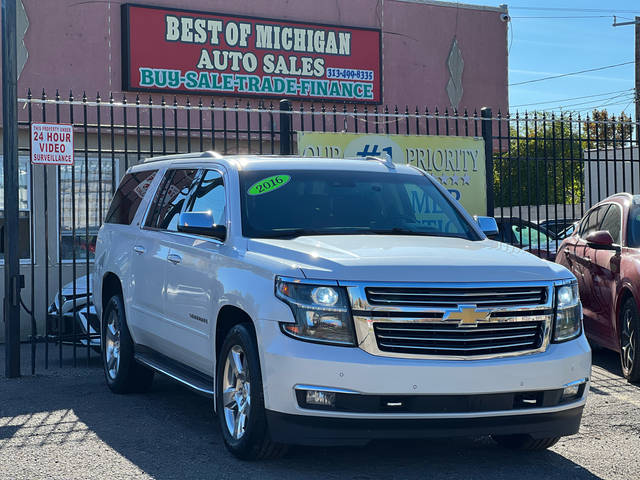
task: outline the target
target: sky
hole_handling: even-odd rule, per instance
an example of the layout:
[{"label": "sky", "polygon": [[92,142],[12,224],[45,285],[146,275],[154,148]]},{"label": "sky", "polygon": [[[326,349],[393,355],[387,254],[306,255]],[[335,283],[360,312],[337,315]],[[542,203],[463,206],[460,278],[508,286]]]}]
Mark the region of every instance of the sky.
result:
[{"label": "sky", "polygon": [[635,57],[634,48],[635,29],[634,25],[613,27],[613,15],[617,15],[619,22],[631,21],[635,15],[640,16],[640,0],[519,0],[494,2],[490,0],[465,0],[461,3],[497,6],[506,2],[511,18],[508,37],[509,51],[509,99],[511,111],[538,110],[559,111],[561,106],[566,111],[580,112],[584,116],[595,107],[604,108],[617,115],[622,111],[634,117],[633,91],[634,83],[634,64],[630,64],[566,77],[516,85],[545,77],[586,70],[633,61]]}]

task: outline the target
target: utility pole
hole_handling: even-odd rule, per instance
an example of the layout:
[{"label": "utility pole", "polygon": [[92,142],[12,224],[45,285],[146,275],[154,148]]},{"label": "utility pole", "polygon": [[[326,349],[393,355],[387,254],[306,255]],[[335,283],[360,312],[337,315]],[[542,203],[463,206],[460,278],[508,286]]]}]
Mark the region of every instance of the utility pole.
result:
[{"label": "utility pole", "polygon": [[4,275],[4,294],[5,352],[5,376],[11,378],[20,376],[20,308],[19,299],[21,284],[18,245],[19,222],[18,217],[18,118],[17,95],[17,73],[16,0],[2,0],[2,83],[3,105],[3,157],[4,179]]},{"label": "utility pole", "polygon": [[640,140],[640,133],[638,130],[638,125],[640,125],[640,16],[636,16],[634,21],[624,22],[617,22],[615,15],[613,26],[615,27],[629,25],[635,25],[635,89],[634,93],[635,109],[636,137]]}]

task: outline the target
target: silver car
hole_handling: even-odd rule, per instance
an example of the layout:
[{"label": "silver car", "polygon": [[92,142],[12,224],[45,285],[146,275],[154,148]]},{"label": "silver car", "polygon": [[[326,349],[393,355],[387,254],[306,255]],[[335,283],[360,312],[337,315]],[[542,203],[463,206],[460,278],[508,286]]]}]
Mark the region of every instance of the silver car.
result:
[{"label": "silver car", "polygon": [[52,340],[60,340],[64,343],[74,343],[86,346],[89,340],[91,347],[100,348],[99,320],[93,302],[91,287],[93,283],[92,275],[89,275],[88,282],[89,286],[88,305],[87,304],[87,276],[78,277],[75,282],[75,292],[73,281],[68,283],[56,295],[53,303],[49,306],[47,316],[47,333]]}]

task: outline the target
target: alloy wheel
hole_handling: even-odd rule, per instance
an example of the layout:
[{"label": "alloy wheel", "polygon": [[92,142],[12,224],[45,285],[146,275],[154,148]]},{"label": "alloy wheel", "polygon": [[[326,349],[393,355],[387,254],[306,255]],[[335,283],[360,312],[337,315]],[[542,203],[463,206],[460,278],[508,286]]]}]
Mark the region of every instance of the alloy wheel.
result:
[{"label": "alloy wheel", "polygon": [[624,369],[629,372],[633,367],[636,354],[636,347],[637,341],[634,328],[633,327],[634,316],[631,309],[626,309],[624,315],[622,323],[621,346],[621,357]]},{"label": "alloy wheel", "polygon": [[105,336],[105,362],[107,374],[111,380],[115,380],[117,377],[120,365],[120,322],[117,314],[115,310],[112,310],[107,318]]},{"label": "alloy wheel", "polygon": [[250,380],[247,365],[247,360],[244,350],[238,345],[234,345],[229,351],[225,362],[222,386],[222,399],[224,410],[224,414],[228,431],[235,440],[241,439],[244,435],[246,430],[250,404],[251,400],[250,389]]}]

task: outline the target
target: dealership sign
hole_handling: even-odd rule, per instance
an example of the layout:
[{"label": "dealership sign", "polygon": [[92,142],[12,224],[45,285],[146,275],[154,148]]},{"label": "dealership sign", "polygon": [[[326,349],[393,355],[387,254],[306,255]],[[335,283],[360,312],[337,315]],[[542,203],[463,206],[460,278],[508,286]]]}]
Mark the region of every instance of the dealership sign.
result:
[{"label": "dealership sign", "polygon": [[31,123],[31,164],[59,165],[72,165],[74,161],[73,127],[68,124],[42,123]]},{"label": "dealership sign", "polygon": [[[413,165],[429,173],[451,193],[470,214],[486,215],[487,204],[484,141],[479,137],[418,135],[381,135],[344,133],[298,132],[298,155],[308,157],[357,158],[374,156],[390,158],[394,163]],[[441,220],[441,212],[430,212],[428,199],[418,197],[412,194],[412,201],[416,202],[416,211],[423,212],[423,222],[436,222]]]},{"label": "dealership sign", "polygon": [[267,98],[272,97],[357,102],[380,103],[382,95],[381,60],[381,31],[376,29],[304,23],[126,4],[122,6],[123,26],[123,89],[138,91],[177,92]]}]

